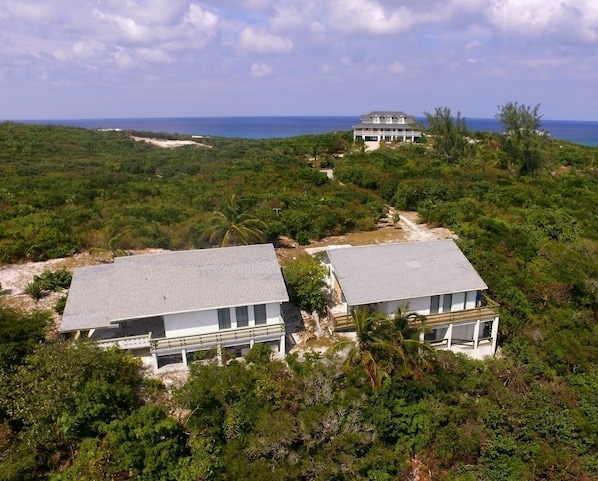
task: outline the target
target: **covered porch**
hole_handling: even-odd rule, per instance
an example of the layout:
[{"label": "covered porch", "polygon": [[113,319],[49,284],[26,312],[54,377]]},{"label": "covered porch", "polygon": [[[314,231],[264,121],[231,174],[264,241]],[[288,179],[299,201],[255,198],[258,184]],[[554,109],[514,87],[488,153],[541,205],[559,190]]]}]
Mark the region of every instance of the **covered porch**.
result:
[{"label": "covered porch", "polygon": [[189,354],[199,351],[208,351],[215,348],[217,357],[221,362],[223,349],[242,354],[256,343],[267,343],[276,344],[276,348],[279,354],[283,356],[286,354],[286,343],[285,324],[283,319],[279,318],[279,323],[255,326],[226,330],[221,330],[202,334],[174,337],[165,337],[162,324],[162,331],[157,331],[160,335],[156,336],[149,328],[154,324],[150,322],[146,325],[145,332],[121,337],[108,337],[109,334],[114,334],[120,331],[103,332],[104,336],[98,335],[97,331],[90,338],[96,340],[98,346],[105,348],[116,347],[133,351],[138,355],[144,352],[151,357],[155,372],[160,368],[161,361],[170,358],[179,360],[184,368],[188,368]]},{"label": "covered porch", "polygon": [[[428,333],[422,334],[422,339],[436,349],[446,349],[456,352],[460,352],[477,359],[493,355],[496,349],[498,335],[499,313],[499,304],[484,295],[481,306],[475,308],[425,315],[425,319],[422,325],[429,329]],[[345,302],[326,307],[329,324],[334,332],[350,331],[355,330],[355,325],[351,314],[352,308]]]}]

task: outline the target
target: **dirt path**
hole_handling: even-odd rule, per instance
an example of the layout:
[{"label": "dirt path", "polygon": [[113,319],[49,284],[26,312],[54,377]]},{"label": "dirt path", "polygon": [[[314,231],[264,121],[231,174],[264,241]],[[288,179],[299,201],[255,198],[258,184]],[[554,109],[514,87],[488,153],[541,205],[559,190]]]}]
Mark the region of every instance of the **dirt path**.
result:
[{"label": "dirt path", "polygon": [[306,255],[306,249],[322,247],[333,245],[356,245],[379,244],[399,242],[409,242],[457,238],[457,236],[448,229],[444,228],[431,228],[426,224],[417,223],[418,216],[417,212],[398,211],[399,217],[398,223],[394,221],[395,211],[391,208],[386,217],[379,222],[378,229],[373,231],[349,233],[345,235],[333,236],[302,246],[289,239],[283,239],[283,245],[276,249],[280,262],[284,263],[288,260],[301,255]]}]

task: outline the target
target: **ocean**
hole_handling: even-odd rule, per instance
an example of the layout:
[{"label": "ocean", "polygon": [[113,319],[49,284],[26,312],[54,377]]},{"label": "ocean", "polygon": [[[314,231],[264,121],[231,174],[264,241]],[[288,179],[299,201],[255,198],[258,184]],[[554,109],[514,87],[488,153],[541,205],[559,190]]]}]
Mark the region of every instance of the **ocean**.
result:
[{"label": "ocean", "polygon": [[[265,116],[263,117],[197,117],[163,118],[99,119],[39,120],[26,120],[21,122],[40,124],[48,124],[83,127],[89,129],[117,129],[180,134],[256,139],[279,138],[352,130],[353,125],[359,123],[359,116]],[[542,128],[550,133],[551,138],[569,141],[588,146],[598,146],[598,121],[567,121],[542,119]],[[501,132],[503,128],[495,118],[466,118],[466,124],[469,130]],[[417,120],[424,121],[423,117]]]}]

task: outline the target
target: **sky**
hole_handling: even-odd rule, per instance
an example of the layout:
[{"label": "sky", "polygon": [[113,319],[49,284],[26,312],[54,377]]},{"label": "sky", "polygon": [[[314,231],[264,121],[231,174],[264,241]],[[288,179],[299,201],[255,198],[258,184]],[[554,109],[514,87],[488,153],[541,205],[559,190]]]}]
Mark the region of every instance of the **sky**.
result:
[{"label": "sky", "polygon": [[491,118],[498,112],[498,107],[510,102],[539,107],[544,119],[598,121],[598,1],[592,0],[100,0],[2,0],[0,15],[0,116],[2,120],[287,115],[359,115],[375,110],[398,110],[417,116],[445,106],[467,118]]}]

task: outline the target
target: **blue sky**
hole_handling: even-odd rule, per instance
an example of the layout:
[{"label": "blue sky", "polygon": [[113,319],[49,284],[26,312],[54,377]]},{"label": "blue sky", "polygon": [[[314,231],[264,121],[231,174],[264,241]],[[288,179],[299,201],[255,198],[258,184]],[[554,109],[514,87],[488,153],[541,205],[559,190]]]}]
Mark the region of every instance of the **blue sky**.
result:
[{"label": "blue sky", "polygon": [[357,115],[374,110],[400,110],[416,116],[444,105],[468,118],[495,116],[498,106],[510,101],[531,105],[541,104],[540,112],[545,119],[598,120],[598,2],[594,0],[207,0],[4,0],[0,15],[0,119],[41,119],[263,115]]}]

